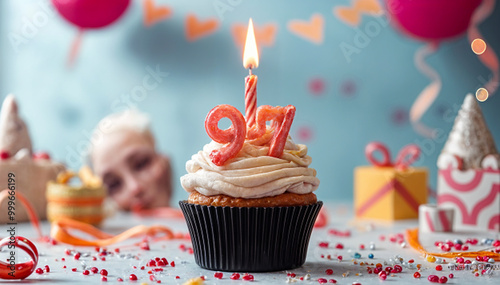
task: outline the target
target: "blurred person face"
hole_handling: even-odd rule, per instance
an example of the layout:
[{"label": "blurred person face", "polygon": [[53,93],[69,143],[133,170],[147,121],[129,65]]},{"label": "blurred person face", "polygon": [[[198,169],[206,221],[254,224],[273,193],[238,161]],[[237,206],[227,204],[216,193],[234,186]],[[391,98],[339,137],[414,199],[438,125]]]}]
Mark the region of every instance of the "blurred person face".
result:
[{"label": "blurred person face", "polygon": [[154,141],[153,136],[130,130],[123,131],[117,131],[106,135],[103,141],[94,147],[91,158],[94,170],[97,175],[102,178],[104,184],[107,188],[109,194],[122,209],[126,210],[145,209],[166,206],[168,206],[171,195],[171,173],[170,164],[168,158],[157,153],[154,147]]}]

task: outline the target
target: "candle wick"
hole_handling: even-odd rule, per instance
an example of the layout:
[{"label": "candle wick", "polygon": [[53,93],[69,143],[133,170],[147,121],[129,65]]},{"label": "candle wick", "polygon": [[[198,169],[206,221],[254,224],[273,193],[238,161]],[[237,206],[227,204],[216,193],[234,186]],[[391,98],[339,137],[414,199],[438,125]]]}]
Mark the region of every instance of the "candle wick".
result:
[{"label": "candle wick", "polygon": [[249,75],[252,75],[252,67],[250,64],[249,71]]}]

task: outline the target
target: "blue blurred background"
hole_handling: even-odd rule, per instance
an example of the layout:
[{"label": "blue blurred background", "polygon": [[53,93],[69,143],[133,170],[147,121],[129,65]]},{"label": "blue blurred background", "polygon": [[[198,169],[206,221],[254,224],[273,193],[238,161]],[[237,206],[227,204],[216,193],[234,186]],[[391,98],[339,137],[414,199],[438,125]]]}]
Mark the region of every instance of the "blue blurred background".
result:
[{"label": "blue blurred background", "polygon": [[[90,143],[90,135],[98,120],[113,111],[134,106],[150,115],[160,150],[172,157],[175,178],[185,174],[184,163],[210,140],[204,129],[204,119],[209,110],[219,104],[231,104],[244,112],[244,78],[249,72],[242,67],[242,50],[235,43],[231,30],[234,24],[246,25],[251,16],[257,27],[272,23],[277,28],[273,44],[260,47],[260,67],[253,72],[258,75],[258,105],[294,105],[298,108],[291,132],[295,142],[307,144],[321,183],[317,195],[324,200],[352,200],[352,173],[354,167],[367,164],[364,154],[364,146],[372,140],[385,141],[394,156],[407,143],[418,143],[424,150],[424,156],[416,163],[430,169],[430,186],[434,189],[436,182],[436,159],[445,142],[427,139],[417,134],[408,119],[408,113],[417,96],[430,82],[413,64],[414,53],[425,44],[400,34],[383,16],[363,14],[358,29],[346,24],[333,13],[335,6],[352,6],[349,0],[327,1],[305,1],[223,0],[207,1],[155,0],[156,5],[165,5],[171,9],[172,15],[150,26],[143,25],[143,0],[133,0],[127,11],[117,22],[103,29],[84,31],[80,50],[72,67],[67,66],[68,53],[78,30],[56,13],[49,0],[2,0],[0,4],[0,95],[2,99],[9,93],[15,94],[19,101],[22,115],[28,124],[35,150],[49,152],[53,158],[75,169],[81,166],[79,155],[85,154]],[[472,51],[466,35],[441,43],[439,50],[428,58],[428,62],[442,77],[443,86],[439,96],[423,117],[423,123],[448,133],[464,96],[482,86],[491,74]],[[292,34],[286,25],[293,19],[308,20],[314,14],[321,14],[324,20],[324,41],[317,44]],[[212,33],[191,42],[186,39],[186,16],[193,13],[201,20],[216,19],[219,27]],[[497,4],[492,15],[480,25],[480,30],[491,49],[500,52],[500,9]],[[494,94],[480,106],[496,141],[500,142],[500,97]],[[370,37],[367,45],[348,59],[340,49],[341,42],[353,45],[354,37],[370,23],[380,25],[379,33]],[[152,68],[169,74],[151,90],[139,97],[130,95]],[[176,178],[174,200],[187,198]],[[32,25],[30,33],[26,34],[26,25]]]}]

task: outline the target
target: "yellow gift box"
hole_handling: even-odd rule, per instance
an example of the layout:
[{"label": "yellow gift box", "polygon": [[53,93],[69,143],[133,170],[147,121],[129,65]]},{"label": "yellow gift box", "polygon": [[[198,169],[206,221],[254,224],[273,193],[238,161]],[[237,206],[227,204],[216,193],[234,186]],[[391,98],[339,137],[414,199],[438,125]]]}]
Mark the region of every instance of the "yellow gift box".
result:
[{"label": "yellow gift box", "polygon": [[[418,206],[427,203],[428,191],[427,185],[428,173],[426,168],[420,167],[408,167],[412,162],[417,159],[420,153],[420,149],[415,145],[410,145],[406,147],[399,153],[398,158],[395,163],[390,162],[390,156],[386,147],[380,143],[369,143],[366,148],[367,159],[372,162],[373,166],[363,166],[355,168],[354,173],[354,204],[355,216],[358,218],[371,219],[390,220],[409,219],[418,218]],[[372,154],[376,151],[382,152],[384,160],[381,162],[374,159]],[[407,156],[411,156],[408,160],[404,161]]]}]

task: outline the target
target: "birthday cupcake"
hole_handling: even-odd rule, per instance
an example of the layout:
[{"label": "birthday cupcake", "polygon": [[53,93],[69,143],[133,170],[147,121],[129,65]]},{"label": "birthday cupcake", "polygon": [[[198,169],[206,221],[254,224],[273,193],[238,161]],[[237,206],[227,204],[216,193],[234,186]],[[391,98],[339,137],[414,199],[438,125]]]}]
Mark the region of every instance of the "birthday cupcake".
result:
[{"label": "birthday cupcake", "polygon": [[[212,270],[257,272],[285,270],[299,267],[305,262],[310,234],[322,204],[313,192],[319,187],[319,181],[313,168],[309,168],[311,157],[307,155],[307,146],[300,144],[295,144],[288,134],[295,111],[294,106],[282,107],[260,106],[257,112],[257,123],[247,130],[244,117],[235,108],[227,105],[219,105],[208,114],[205,124],[206,129],[213,141],[206,145],[186,163],[187,174],[181,177],[181,183],[184,189],[190,193],[188,200],[180,202],[191,235],[196,262],[201,267]],[[230,118],[233,124],[231,128],[224,131],[218,129],[217,124],[222,117]],[[265,118],[274,123],[266,126]]]}]

